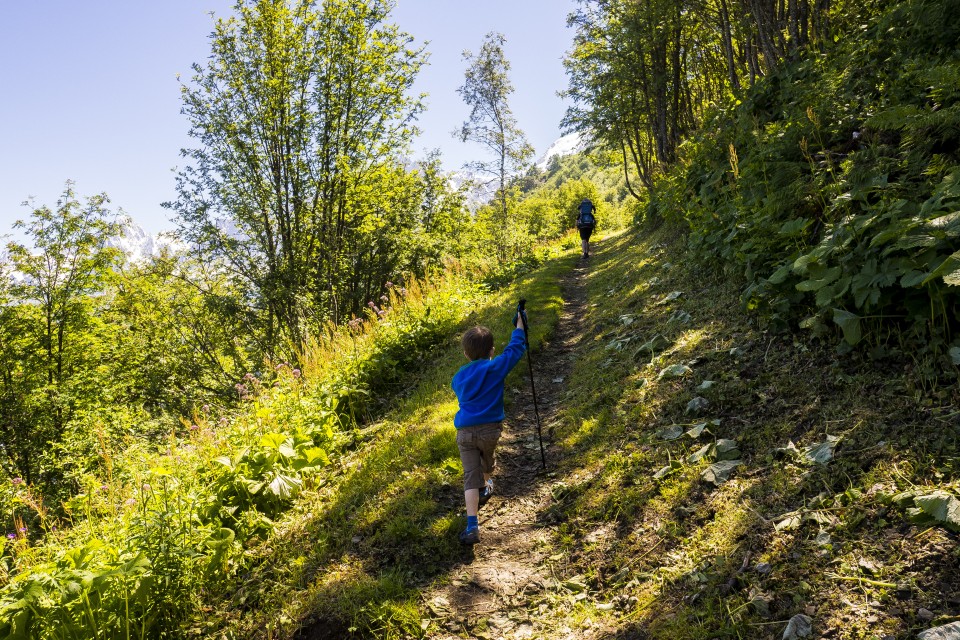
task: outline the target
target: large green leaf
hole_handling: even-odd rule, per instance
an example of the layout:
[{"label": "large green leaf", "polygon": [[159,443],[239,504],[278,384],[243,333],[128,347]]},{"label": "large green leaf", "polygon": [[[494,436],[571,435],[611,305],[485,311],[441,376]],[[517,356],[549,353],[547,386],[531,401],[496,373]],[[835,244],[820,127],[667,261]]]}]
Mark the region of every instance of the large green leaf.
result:
[{"label": "large green leaf", "polygon": [[851,345],[855,345],[861,340],[862,335],[860,323],[861,318],[857,315],[841,309],[833,309],[833,320],[842,330],[846,342]]},{"label": "large green leaf", "polygon": [[951,529],[960,531],[960,500],[948,492],[942,491],[935,491],[928,494],[917,496],[913,500],[924,515],[929,517],[935,522]]}]

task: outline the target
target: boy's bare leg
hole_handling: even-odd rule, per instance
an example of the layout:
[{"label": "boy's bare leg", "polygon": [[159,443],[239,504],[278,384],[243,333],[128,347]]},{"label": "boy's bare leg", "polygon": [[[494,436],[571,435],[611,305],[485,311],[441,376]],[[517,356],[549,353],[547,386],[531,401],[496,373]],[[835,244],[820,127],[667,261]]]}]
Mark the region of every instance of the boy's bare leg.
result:
[{"label": "boy's bare leg", "polygon": [[479,489],[469,489],[464,492],[467,516],[477,516],[479,507]]},{"label": "boy's bare leg", "polygon": [[[479,508],[479,497],[480,489],[471,489],[464,492],[465,497],[466,511],[468,516],[477,516]],[[491,474],[483,473],[484,484],[491,478]]]}]

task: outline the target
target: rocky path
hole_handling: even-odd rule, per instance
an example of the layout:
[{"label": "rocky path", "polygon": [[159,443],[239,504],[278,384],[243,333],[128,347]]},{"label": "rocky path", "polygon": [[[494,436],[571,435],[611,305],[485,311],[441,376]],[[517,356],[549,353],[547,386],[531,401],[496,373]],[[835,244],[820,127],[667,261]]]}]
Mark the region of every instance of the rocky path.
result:
[{"label": "rocky path", "polygon": [[[432,638],[544,638],[542,615],[547,607],[541,596],[550,583],[551,576],[547,561],[549,528],[536,517],[549,504],[550,488],[561,453],[552,446],[550,436],[565,393],[577,344],[581,337],[577,324],[586,303],[583,279],[589,268],[589,260],[581,260],[562,282],[564,303],[557,329],[544,347],[533,354],[534,377],[547,456],[547,470],[542,470],[527,359],[517,365],[522,369],[524,384],[506,388],[513,400],[508,407],[505,427],[498,451],[497,468],[494,475],[496,494],[480,511],[481,543],[475,546],[468,560],[451,571],[448,581],[425,594],[425,606],[441,631],[428,634]],[[533,314],[530,323],[538,321]]]}]

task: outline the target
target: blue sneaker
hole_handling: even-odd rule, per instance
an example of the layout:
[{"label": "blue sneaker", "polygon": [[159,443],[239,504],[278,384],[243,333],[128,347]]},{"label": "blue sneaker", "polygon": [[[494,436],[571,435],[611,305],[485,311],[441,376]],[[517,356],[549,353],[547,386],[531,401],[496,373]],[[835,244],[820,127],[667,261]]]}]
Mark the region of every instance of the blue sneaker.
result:
[{"label": "blue sneaker", "polygon": [[480,491],[479,498],[479,506],[482,506],[486,504],[494,494],[494,487],[492,479],[487,481],[484,488]]},{"label": "blue sneaker", "polygon": [[459,540],[461,544],[472,546],[480,542],[479,531],[478,526],[473,528],[468,528],[459,534]]}]

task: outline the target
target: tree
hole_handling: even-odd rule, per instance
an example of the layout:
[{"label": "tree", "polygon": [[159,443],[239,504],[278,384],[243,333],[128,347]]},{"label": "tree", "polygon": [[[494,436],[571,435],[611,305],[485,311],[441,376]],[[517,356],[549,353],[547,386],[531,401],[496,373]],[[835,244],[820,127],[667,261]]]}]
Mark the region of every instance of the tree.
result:
[{"label": "tree", "polygon": [[[457,91],[471,110],[469,117],[454,135],[465,141],[471,141],[479,143],[494,156],[492,160],[471,162],[470,167],[493,178],[498,185],[497,196],[501,220],[500,227],[505,235],[508,230],[508,196],[507,181],[509,176],[523,168],[533,155],[534,151],[519,128],[508,104],[508,97],[514,90],[508,76],[510,65],[504,55],[503,46],[506,41],[502,34],[491,32],[486,35],[479,53],[475,55],[468,51],[463,52],[463,58],[468,64],[465,74],[465,82]],[[506,235],[497,240],[498,258],[506,258]]]},{"label": "tree", "polygon": [[178,174],[178,200],[167,205],[177,211],[181,236],[207,260],[219,260],[250,291],[249,298],[261,313],[268,354],[285,345],[290,356],[304,346],[310,326],[359,310],[372,285],[366,284],[372,235],[383,232],[382,220],[394,218],[379,203],[397,201],[385,190],[407,186],[396,174],[414,131],[413,120],[422,108],[420,98],[409,98],[409,89],[424,59],[422,49],[410,48],[411,38],[385,22],[393,3],[386,0],[327,0],[318,9],[314,0],[238,0],[234,17],[218,20],[212,38],[212,56],[206,66],[194,65],[193,85],[182,87],[183,109],[199,147],[181,152],[192,164]]},{"label": "tree", "polygon": [[2,378],[4,405],[0,411],[7,452],[28,482],[32,480],[38,455],[49,442],[59,438],[77,403],[79,392],[75,385],[85,385],[86,364],[97,359],[90,325],[96,322],[92,310],[93,296],[101,291],[106,277],[115,264],[119,252],[106,246],[107,240],[118,232],[118,226],[106,206],[109,201],[105,194],[95,195],[82,204],[76,196],[72,184],[68,183],[55,211],[44,206],[33,209],[29,222],[19,221],[14,226],[24,229],[31,246],[15,243],[7,244],[11,266],[22,275],[19,283],[11,288],[12,299],[0,319],[0,350],[4,350]]}]

